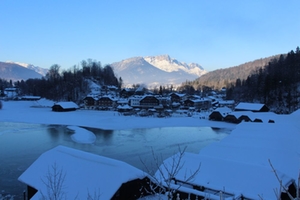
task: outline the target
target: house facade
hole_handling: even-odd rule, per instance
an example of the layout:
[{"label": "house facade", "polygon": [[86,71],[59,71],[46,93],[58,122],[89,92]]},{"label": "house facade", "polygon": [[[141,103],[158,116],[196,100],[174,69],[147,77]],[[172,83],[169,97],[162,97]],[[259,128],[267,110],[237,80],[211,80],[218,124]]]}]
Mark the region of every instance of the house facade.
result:
[{"label": "house facade", "polygon": [[116,107],[116,100],[115,100],[112,98],[108,96],[102,96],[104,97],[100,97],[98,100],[98,101],[97,105],[101,108],[112,108]]},{"label": "house facade", "polygon": [[153,108],[157,106],[159,106],[159,101],[156,97],[151,95],[146,95],[148,96],[144,96],[140,101],[140,107],[143,108]]},{"label": "house facade", "polygon": [[189,108],[189,107],[193,107],[198,110],[204,109],[202,110],[207,110],[211,108],[211,101],[210,99],[206,99],[202,98],[200,99],[188,99],[184,101],[184,107]]},{"label": "house facade", "polygon": [[83,99],[84,105],[86,109],[94,109],[97,104],[98,98],[93,96],[88,96]]},{"label": "house facade", "polygon": [[185,94],[175,93],[171,93],[170,95],[172,103],[173,102],[180,102],[184,97],[185,96],[187,95]]}]

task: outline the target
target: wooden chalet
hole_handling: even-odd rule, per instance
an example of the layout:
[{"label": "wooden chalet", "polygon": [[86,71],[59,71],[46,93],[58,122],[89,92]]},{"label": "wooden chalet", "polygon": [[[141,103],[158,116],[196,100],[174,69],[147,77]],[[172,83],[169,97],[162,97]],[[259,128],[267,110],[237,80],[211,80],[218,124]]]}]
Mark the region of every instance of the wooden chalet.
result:
[{"label": "wooden chalet", "polygon": [[206,110],[210,108],[211,108],[211,101],[210,99],[206,99],[203,98],[199,99],[188,99],[184,101],[184,107],[188,108],[190,107],[194,107],[194,108],[199,110],[201,109]]},{"label": "wooden chalet", "polygon": [[94,109],[97,104],[98,98],[93,96],[86,96],[83,100],[85,108],[89,108]]},{"label": "wooden chalet", "polygon": [[120,91],[120,96],[123,97],[127,98],[133,95],[134,95],[135,91],[134,89],[130,88],[125,88]]},{"label": "wooden chalet", "polygon": [[145,96],[140,99],[140,107],[143,108],[152,108],[158,106],[159,106],[159,98],[158,100],[155,96],[151,95],[147,95]]},{"label": "wooden chalet", "polygon": [[104,97],[100,97],[98,100],[98,106],[101,108],[112,108],[116,106],[116,99],[115,101],[112,97],[108,96],[102,96]]},{"label": "wooden chalet", "polygon": [[234,110],[237,111],[244,111],[261,112],[268,112],[269,110],[269,109],[265,104],[255,103],[246,103],[242,102],[240,103],[236,106]]},{"label": "wooden chalet", "polygon": [[76,103],[72,102],[59,102],[55,103],[52,107],[52,111],[61,112],[70,111],[74,111],[78,109],[79,109],[79,107]]},{"label": "wooden chalet", "polygon": [[219,105],[220,107],[224,107],[224,106],[228,107],[232,109],[234,108],[235,102],[234,100],[221,100],[223,101],[219,101]]},{"label": "wooden chalet", "polygon": [[186,94],[175,93],[171,93],[170,95],[171,99],[171,102],[180,102],[182,99]]},{"label": "wooden chalet", "polygon": [[149,185],[151,177],[144,172],[126,163],[116,160],[64,146],[58,146],[45,152],[27,169],[21,175],[18,179],[21,182],[27,185],[26,199],[42,199],[43,195],[48,195],[49,188],[47,188],[47,177],[55,168],[57,172],[61,172],[65,177],[62,184],[65,197],[64,199],[87,199],[88,195],[100,194],[101,199],[110,199],[114,200],[129,199],[138,199],[142,193],[146,196],[150,190]]}]

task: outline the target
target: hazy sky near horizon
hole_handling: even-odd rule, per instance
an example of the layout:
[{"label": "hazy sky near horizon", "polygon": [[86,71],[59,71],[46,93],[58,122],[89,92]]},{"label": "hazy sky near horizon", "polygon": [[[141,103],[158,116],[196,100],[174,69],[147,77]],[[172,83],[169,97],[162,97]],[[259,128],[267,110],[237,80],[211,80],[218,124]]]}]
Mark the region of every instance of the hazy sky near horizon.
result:
[{"label": "hazy sky near horizon", "polygon": [[123,60],[131,57],[142,56],[152,56],[166,54],[182,62],[199,64],[208,71],[235,66],[249,61],[295,50],[300,43],[300,17],[299,12],[300,4],[299,0],[204,0],[117,0],[91,0],[87,1],[77,0],[48,0],[43,1],[39,0],[0,0],[0,61],[11,61],[29,63],[48,69],[52,64],[58,64],[64,69],[68,69],[86,59],[90,58],[99,61],[104,65]]}]

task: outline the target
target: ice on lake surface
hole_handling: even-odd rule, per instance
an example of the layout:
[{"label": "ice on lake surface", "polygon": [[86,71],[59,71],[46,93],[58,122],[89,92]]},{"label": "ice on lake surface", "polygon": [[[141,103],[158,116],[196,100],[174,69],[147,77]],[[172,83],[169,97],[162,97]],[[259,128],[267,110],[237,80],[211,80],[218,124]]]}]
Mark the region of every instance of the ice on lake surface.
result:
[{"label": "ice on lake surface", "polygon": [[177,127],[155,128],[140,129],[120,130],[104,130],[92,128],[85,128],[96,135],[96,141],[92,144],[83,144],[74,142],[70,136],[75,133],[66,127],[68,126],[56,125],[46,125],[19,123],[0,122],[0,161],[1,165],[0,176],[0,193],[6,193],[16,195],[15,199],[22,199],[22,193],[26,187],[16,179],[44,152],[58,145],[64,145],[73,148],[120,160],[128,163],[140,169],[145,170],[141,160],[147,164],[151,165],[153,161],[152,149],[155,154],[160,156],[164,159],[177,152],[179,147],[183,148],[187,147],[186,151],[191,152],[198,153],[202,148],[215,141],[219,141],[228,135],[232,131],[229,129],[223,129],[215,130],[209,127]]}]

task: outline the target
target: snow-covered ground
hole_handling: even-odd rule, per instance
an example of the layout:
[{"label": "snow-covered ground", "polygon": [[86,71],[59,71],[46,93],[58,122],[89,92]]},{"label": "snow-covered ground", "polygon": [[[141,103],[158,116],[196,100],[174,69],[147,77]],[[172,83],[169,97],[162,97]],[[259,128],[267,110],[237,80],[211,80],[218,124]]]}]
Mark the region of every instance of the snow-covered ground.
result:
[{"label": "snow-covered ground", "polygon": [[[5,122],[30,123],[33,124],[44,124],[67,125],[67,128],[75,133],[71,136],[72,140],[78,143],[93,143],[96,138],[94,134],[83,127],[89,127],[110,130],[135,129],[136,128],[149,128],[172,127],[210,127],[234,129],[236,125],[234,124],[209,121],[207,118],[203,120],[203,116],[196,115],[192,117],[188,117],[183,115],[178,115],[166,118],[129,116],[124,116],[115,111],[100,111],[79,109],[79,110],[67,112],[53,112],[51,108],[55,102],[43,99],[37,101],[2,101],[3,105],[2,109],[0,111],[0,121]],[[0,196],[0,200],[4,198]],[[5,199],[7,199],[9,194]]]},{"label": "snow-covered ground", "polygon": [[233,129],[237,125],[228,123],[210,121],[207,119],[200,119],[200,116],[198,115],[192,117],[180,116],[163,118],[149,117],[124,116],[115,111],[78,110],[69,112],[54,112],[50,109],[54,102],[43,99],[36,101],[8,101],[2,102],[4,107],[0,111],[0,121],[7,122],[19,122],[23,123],[46,124],[66,125],[75,126],[90,127],[108,130],[119,130],[124,129],[145,128],[172,127],[212,127]]},{"label": "snow-covered ground", "polygon": [[[225,152],[230,152],[232,146],[237,143],[240,144],[240,140],[236,142],[234,139],[247,135],[253,137],[256,142],[266,141],[262,149],[256,150],[255,159],[259,155],[267,155],[269,149],[273,150],[282,145],[280,142],[286,137],[281,136],[277,146],[270,146],[269,140],[264,139],[266,134],[263,128],[276,125],[278,129],[273,129],[267,133],[273,133],[273,136],[287,132],[287,137],[292,141],[288,136],[292,134],[299,141],[298,135],[300,128],[299,120],[300,118],[300,110],[290,115],[273,115],[275,124],[255,124],[263,127],[258,129],[253,129],[251,123],[244,123],[237,125],[229,123],[210,121],[205,117],[199,115],[195,115],[191,117],[184,116],[182,115],[164,118],[148,117],[125,116],[121,115],[117,112],[111,111],[78,110],[69,112],[54,112],[50,109],[54,102],[43,99],[38,101],[7,101],[3,102],[3,107],[0,111],[0,121],[5,122],[16,122],[38,124],[48,124],[67,125],[70,130],[74,131],[72,138],[75,142],[84,143],[93,143],[95,136],[94,134],[81,127],[90,127],[111,130],[115,130],[141,128],[178,127],[206,127],[225,128],[235,130],[234,135],[216,146],[207,147],[203,152],[209,155],[215,151],[218,156],[220,152],[224,151],[222,144],[226,147],[228,140],[230,141],[229,149]],[[240,157],[237,156],[233,159],[243,159],[242,165],[249,163],[244,161],[250,156]],[[281,167],[282,172],[287,174],[295,179],[295,173],[287,173],[284,167]],[[299,153],[299,149],[295,143],[293,150]],[[237,152],[245,153],[247,149],[241,148]],[[274,156],[274,164],[282,163],[277,161]],[[249,139],[247,137],[243,146],[248,143]],[[224,159],[233,154],[232,152],[227,154]],[[291,163],[298,162],[298,155],[295,162],[295,158]],[[249,151],[251,156],[254,151]],[[293,168],[296,171],[298,165]],[[263,163],[264,167],[268,164]],[[270,177],[274,178],[272,173]]]}]

